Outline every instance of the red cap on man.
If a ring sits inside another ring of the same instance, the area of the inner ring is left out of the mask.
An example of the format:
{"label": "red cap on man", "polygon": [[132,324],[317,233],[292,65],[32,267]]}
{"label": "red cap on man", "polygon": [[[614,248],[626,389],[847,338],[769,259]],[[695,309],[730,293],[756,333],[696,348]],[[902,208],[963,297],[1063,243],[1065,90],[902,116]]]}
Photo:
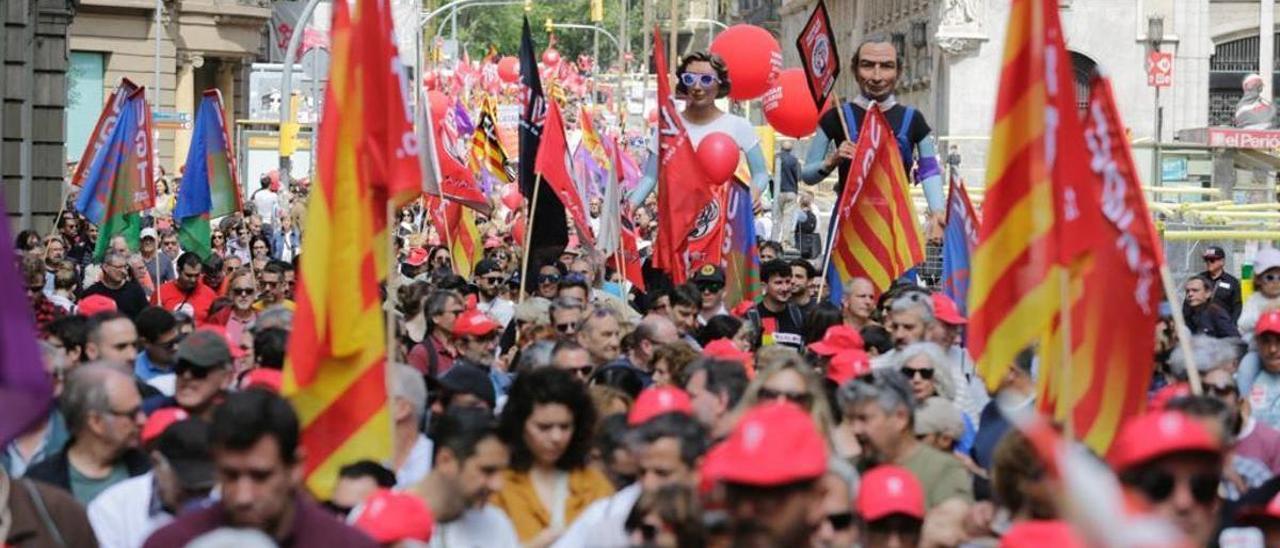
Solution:
{"label": "red cap on man", "polygon": [[957,305],[952,299],[941,293],[932,293],[931,298],[934,310],[934,317],[943,323],[954,326],[967,324],[965,317],[961,314]]}
{"label": "red cap on man", "polygon": [[1122,428],[1107,456],[1108,462],[1116,472],[1121,473],[1164,456],[1180,453],[1207,453],[1217,455],[1221,453],[1221,443],[1200,422],[1181,412],[1175,411],[1162,411],[1149,413],[1130,419]]}
{"label": "red cap on man", "polygon": [[925,514],[925,498],[923,490],[917,478],[909,471],[903,468],[891,465],[883,465],[872,469],[862,477],[855,503],[855,510],[864,522],[871,522],[895,514],[900,514],[923,520]]}
{"label": "red cap on man", "polygon": [[1258,321],[1255,326],[1255,336],[1265,333],[1271,333],[1280,334],[1280,310],[1271,310],[1261,314]]}
{"label": "red cap on man", "polygon": [[842,352],[853,349],[864,349],[865,344],[858,330],[850,326],[842,325],[836,325],[827,329],[821,340],[808,345],[809,349],[821,356],[834,356]]}
{"label": "red cap on man", "polygon": [[627,418],[627,424],[632,427],[637,426],[653,418],[663,414],[675,412],[690,415],[694,413],[689,395],[681,389],[669,386],[658,386],[646,389],[640,393]]}
{"label": "red cap on man", "polygon": [[454,336],[482,336],[487,335],[497,330],[502,326],[490,318],[485,314],[475,309],[468,309],[460,314],[454,323],[453,332]]}
{"label": "red cap on man", "polygon": [[409,540],[424,542],[430,541],[434,527],[434,515],[423,500],[406,492],[397,492],[386,489],[380,489],[368,497],[354,517],[353,525],[368,535],[380,544],[387,545]]}
{"label": "red cap on man", "polygon": [[118,310],[117,303],[112,299],[103,295],[94,294],[81,299],[77,307],[78,314],[85,317],[91,317],[99,313],[106,312],[114,312]]}
{"label": "red cap on man", "polygon": [[1001,537],[1000,548],[1034,548],[1048,546],[1059,548],[1083,548],[1087,546],[1075,532],[1068,522],[1057,520],[1032,520],[1016,523]]}
{"label": "red cap on man", "polygon": [[405,261],[408,265],[416,267],[420,266],[426,262],[428,258],[428,251],[421,247],[414,247],[409,253]]}
{"label": "red cap on man", "polygon": [[146,446],[157,438],[170,426],[189,417],[188,412],[179,407],[165,407],[155,411],[147,418],[140,435],[141,445]]}
{"label": "red cap on man", "polygon": [[703,349],[703,355],[726,360],[741,362],[749,377],[754,376],[754,356],[749,352],[743,351],[734,344],[732,340],[725,338],[721,338],[709,342]]}
{"label": "red cap on man", "polygon": [[870,356],[864,351],[860,349],[849,349],[836,354],[829,360],[826,372],[826,378],[831,380],[838,385],[843,385],[849,381],[867,374],[871,372]]}
{"label": "red cap on man", "polygon": [[744,414],[727,439],[710,450],[705,460],[702,471],[703,475],[713,481],[761,487],[780,486],[821,477],[827,471],[827,446],[812,419],[804,410],[792,403],[784,401],[757,405]]}

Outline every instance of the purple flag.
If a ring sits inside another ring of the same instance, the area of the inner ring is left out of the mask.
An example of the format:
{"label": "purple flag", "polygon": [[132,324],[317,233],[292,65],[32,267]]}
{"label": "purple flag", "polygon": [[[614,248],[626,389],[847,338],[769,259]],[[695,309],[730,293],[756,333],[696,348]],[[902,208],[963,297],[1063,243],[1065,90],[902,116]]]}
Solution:
{"label": "purple flag", "polygon": [[[5,445],[36,422],[46,418],[53,399],[53,390],[51,380],[44,370],[42,357],[36,342],[37,338],[32,308],[23,288],[22,281],[14,259],[15,255],[8,221],[0,221],[0,401],[5,409],[0,412],[0,447]],[[2,194],[0,194],[0,210],[6,210]]]}

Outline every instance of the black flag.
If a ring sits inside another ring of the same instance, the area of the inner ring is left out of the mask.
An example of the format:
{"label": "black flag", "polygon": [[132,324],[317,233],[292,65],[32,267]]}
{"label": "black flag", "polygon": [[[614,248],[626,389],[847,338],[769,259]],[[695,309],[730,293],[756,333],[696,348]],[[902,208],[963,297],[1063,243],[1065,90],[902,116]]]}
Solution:
{"label": "black flag", "polygon": [[[519,132],[519,181],[521,194],[532,204],[536,182],[535,165],[547,110],[546,101],[540,79],[537,59],[528,20],[526,15],[523,25],[519,57],[524,103]],[[538,202],[534,211],[534,218],[528,220],[526,228],[529,235],[529,250],[531,271],[536,272],[539,264],[534,260],[549,256],[558,256],[568,243],[568,231],[564,207],[550,188],[542,188],[538,194]],[[528,281],[522,279],[522,286]]]}

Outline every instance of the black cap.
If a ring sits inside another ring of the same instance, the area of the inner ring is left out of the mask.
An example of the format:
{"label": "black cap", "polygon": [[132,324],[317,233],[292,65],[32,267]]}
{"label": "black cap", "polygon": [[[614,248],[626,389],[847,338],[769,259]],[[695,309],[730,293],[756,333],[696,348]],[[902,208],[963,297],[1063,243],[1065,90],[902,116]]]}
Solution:
{"label": "black cap", "polygon": [[1206,260],[1214,259],[1212,260],[1225,259],[1225,252],[1223,248],[1219,246],[1208,246],[1205,250],[1203,257]]}
{"label": "black cap", "polygon": [[692,277],[691,281],[696,284],[701,283],[714,283],[725,284],[725,274],[723,269],[717,265],[708,263],[701,266]]}
{"label": "black cap", "polygon": [[189,418],[175,423],[164,430],[155,443],[155,449],[163,455],[173,469],[183,487],[189,489],[209,489],[214,485],[214,468],[210,447],[211,426],[201,419]]}
{"label": "black cap", "polygon": [[478,367],[464,363],[453,365],[439,380],[441,385],[447,390],[456,394],[471,394],[484,401],[488,404],[491,410],[496,408],[496,392],[487,372]]}
{"label": "black cap", "polygon": [[489,259],[482,259],[475,265],[474,272],[476,276],[483,276],[492,272],[500,271],[499,265],[496,261]]}

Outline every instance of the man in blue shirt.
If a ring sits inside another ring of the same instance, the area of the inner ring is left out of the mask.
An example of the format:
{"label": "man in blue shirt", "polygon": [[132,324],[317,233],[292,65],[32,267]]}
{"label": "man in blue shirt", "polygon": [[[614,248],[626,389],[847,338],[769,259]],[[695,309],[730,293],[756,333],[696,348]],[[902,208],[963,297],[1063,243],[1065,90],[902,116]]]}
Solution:
{"label": "man in blue shirt", "polygon": [[152,306],[140,311],[135,323],[143,347],[134,364],[134,374],[137,379],[153,385],[159,384],[168,386],[156,386],[166,396],[173,395],[173,382],[171,378],[166,382],[159,377],[173,374],[172,368],[176,361],[176,352],[180,337],[176,319],[172,313],[160,307]]}

